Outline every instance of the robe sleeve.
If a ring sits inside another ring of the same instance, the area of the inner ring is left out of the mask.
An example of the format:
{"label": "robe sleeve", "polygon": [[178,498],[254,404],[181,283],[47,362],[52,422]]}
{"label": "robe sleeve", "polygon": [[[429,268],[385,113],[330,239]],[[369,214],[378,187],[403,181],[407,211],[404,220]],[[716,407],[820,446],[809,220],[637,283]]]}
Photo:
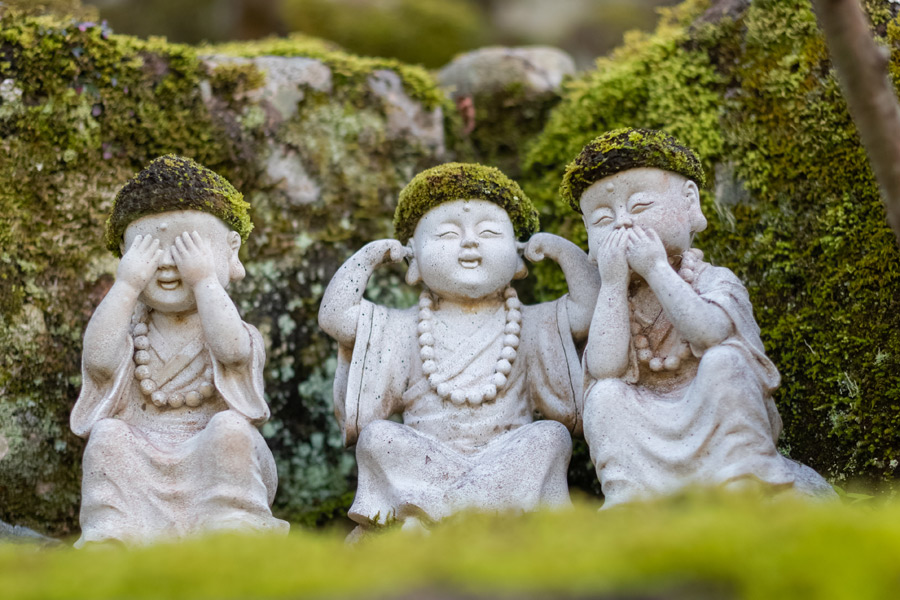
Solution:
{"label": "robe sleeve", "polygon": [[527,387],[532,408],[540,413],[545,418],[558,421],[566,426],[573,433],[579,433],[582,427],[581,410],[583,377],[580,359],[571,333],[567,311],[567,295],[555,301],[523,307],[521,342],[525,355],[528,381]]}
{"label": "robe sleeve", "polygon": [[[753,311],[748,292],[739,279],[728,268],[709,266],[699,273],[694,288],[702,298],[720,307],[732,321],[734,333],[722,343],[737,348],[745,354],[756,372],[764,388],[769,394],[780,384],[780,376],[776,367],[766,355],[760,335],[760,329],[753,315]],[[703,355],[692,348],[697,357]]]}
{"label": "robe sleeve", "polygon": [[341,427],[344,444],[348,447],[353,446],[363,428],[369,423],[375,420],[385,419],[402,410],[402,395],[408,382],[412,340],[415,329],[414,313],[409,310],[390,309],[364,300],[360,304],[355,343],[352,347],[340,346],[334,384],[334,402],[335,414]]}
{"label": "robe sleeve", "polygon": [[210,350],[210,360],[213,366],[214,385],[230,408],[244,416],[257,427],[268,420],[270,413],[264,394],[264,386],[265,348],[263,339],[259,331],[253,325],[242,323],[249,335],[251,343],[251,355],[247,364],[238,366],[226,366],[216,359]]}
{"label": "robe sleeve", "polygon": [[122,355],[122,359],[111,380],[106,382],[99,382],[91,376],[82,359],[82,389],[70,416],[70,428],[78,436],[87,439],[94,425],[103,419],[112,417],[117,414],[122,407],[123,397],[128,393],[133,379],[135,366],[133,359],[134,349],[132,336],[125,336],[127,346]]}

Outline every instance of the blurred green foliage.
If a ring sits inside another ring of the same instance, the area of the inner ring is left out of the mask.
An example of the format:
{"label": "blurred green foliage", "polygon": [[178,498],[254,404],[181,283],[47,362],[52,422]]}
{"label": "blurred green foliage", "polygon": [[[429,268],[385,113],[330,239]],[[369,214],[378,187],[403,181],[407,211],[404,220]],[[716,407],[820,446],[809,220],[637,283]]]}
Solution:
{"label": "blurred green foliage", "polygon": [[459,53],[485,44],[489,39],[489,25],[474,0],[381,0],[377,2],[361,2],[357,0],[284,0],[282,9],[285,21],[291,29],[336,42],[351,51],[362,55],[392,57],[405,62],[433,67],[442,66]]}

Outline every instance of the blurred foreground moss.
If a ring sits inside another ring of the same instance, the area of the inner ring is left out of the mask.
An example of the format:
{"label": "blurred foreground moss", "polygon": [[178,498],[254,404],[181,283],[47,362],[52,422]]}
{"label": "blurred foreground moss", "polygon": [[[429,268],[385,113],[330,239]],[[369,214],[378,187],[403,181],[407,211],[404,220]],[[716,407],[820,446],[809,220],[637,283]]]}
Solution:
{"label": "blurred foreground moss", "polygon": [[639,594],[662,598],[897,598],[900,592],[900,503],[875,506],[803,503],[795,499],[768,501],[751,495],[683,497],[653,504],[597,513],[596,504],[580,503],[571,511],[513,516],[467,516],[445,524],[425,538],[393,531],[350,548],[343,544],[342,533],[300,530],[286,537],[223,536],[125,551],[106,548],[77,551],[70,549],[37,550],[18,546],[0,547],[0,585],[4,598],[182,598],[390,597],[436,591],[480,597],[589,597]]}

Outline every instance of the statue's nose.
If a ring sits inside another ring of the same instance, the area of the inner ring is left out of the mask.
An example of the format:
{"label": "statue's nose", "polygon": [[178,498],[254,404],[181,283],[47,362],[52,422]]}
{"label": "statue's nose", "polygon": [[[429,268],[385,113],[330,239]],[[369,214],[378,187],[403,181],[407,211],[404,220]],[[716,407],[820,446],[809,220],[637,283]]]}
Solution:
{"label": "statue's nose", "polygon": [[461,246],[465,248],[478,247],[478,241],[477,236],[470,232],[466,231],[463,235],[461,242]]}
{"label": "statue's nose", "polygon": [[630,215],[626,214],[618,216],[615,224],[616,228],[629,228],[633,227],[633,221]]}
{"label": "statue's nose", "polygon": [[176,266],[174,260],[172,256],[171,247],[168,247],[164,249],[162,257],[160,258],[159,267],[172,267]]}

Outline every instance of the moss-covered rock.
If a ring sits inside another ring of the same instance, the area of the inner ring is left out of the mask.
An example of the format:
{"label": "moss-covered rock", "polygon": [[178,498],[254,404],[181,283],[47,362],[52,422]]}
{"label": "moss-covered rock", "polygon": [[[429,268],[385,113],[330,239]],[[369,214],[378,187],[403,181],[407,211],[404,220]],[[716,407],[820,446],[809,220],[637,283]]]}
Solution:
{"label": "moss-covered rock", "polygon": [[[584,226],[555,195],[565,167],[584,145],[603,131],[627,126],[665,130],[696,150],[715,188],[702,196],[710,227],[695,241],[714,262],[733,269],[749,288],[768,353],[781,370],[783,383],[776,400],[785,424],[781,450],[839,481],[861,478],[889,483],[900,471],[900,256],[887,224],[877,189],[830,64],[807,0],[755,0],[751,3],[690,0],[667,14],[653,35],[631,35],[613,56],[598,61],[596,70],[569,84],[565,97],[528,153],[524,187],[541,209],[543,226],[584,242]],[[900,36],[894,3],[872,0],[866,3],[880,37],[892,50],[892,74],[900,74]],[[589,488],[594,480],[585,453],[573,459],[573,475]],[[562,289],[560,276],[542,269],[540,293],[550,298]]]}
{"label": "moss-covered rock", "polygon": [[[267,342],[266,392],[274,415],[263,431],[276,455],[281,483],[275,511],[283,517],[309,522],[329,517],[347,503],[354,481],[354,463],[331,416],[331,378],[336,350],[315,326],[318,303],[327,281],[346,257],[369,240],[390,235],[396,195],[417,171],[452,158],[454,121],[443,116],[447,102],[428,72],[396,62],[355,57],[317,40],[297,38],[202,49],[114,35],[105,26],[47,17],[29,18],[7,14],[0,18],[0,182],[0,378],[0,519],[53,534],[70,533],[77,525],[82,441],[68,431],[68,414],[80,388],[81,335],[89,317],[113,281],[117,261],[105,251],[104,224],[117,191],[156,156],[172,153],[193,159],[225,178],[250,201],[255,230],[241,251],[249,276],[231,291],[246,320],[259,326]],[[388,271],[371,284],[374,297],[398,295],[398,274]]]}

